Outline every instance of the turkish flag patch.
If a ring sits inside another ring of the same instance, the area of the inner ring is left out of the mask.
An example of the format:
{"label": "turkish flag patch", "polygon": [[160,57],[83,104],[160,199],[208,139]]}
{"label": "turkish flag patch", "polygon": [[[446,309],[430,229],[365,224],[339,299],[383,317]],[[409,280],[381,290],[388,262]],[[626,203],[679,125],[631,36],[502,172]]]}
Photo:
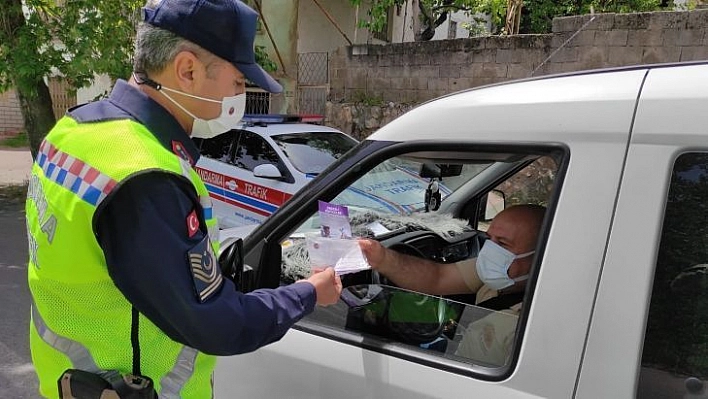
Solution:
{"label": "turkish flag patch", "polygon": [[193,210],[187,217],[186,221],[187,225],[188,235],[189,238],[193,237],[195,233],[199,230],[199,220],[197,216],[196,210]]}

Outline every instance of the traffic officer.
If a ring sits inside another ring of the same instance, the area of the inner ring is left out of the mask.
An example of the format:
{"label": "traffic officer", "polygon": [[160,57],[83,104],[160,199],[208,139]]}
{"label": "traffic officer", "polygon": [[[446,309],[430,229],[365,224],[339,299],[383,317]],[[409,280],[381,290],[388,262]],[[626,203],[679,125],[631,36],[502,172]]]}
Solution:
{"label": "traffic officer", "polygon": [[237,127],[245,108],[245,81],[250,81],[271,92],[281,92],[281,86],[255,63],[254,42],[258,14],[238,0],[166,0],[147,2],[136,37],[133,78],[118,81],[107,99],[73,108],[60,120],[44,140],[32,170],[26,210],[30,247],[28,279],[33,299],[30,344],[42,396],[79,396],[83,388],[114,389],[118,394],[147,387],[162,397],[207,398],[212,396],[211,378],[217,355],[247,353],[281,338],[291,326],[318,305],[335,304],[341,291],[341,282],[331,268],[289,286],[239,293],[230,280],[223,278],[216,260],[218,233],[207,190],[193,167],[200,154],[189,137],[209,138]]}

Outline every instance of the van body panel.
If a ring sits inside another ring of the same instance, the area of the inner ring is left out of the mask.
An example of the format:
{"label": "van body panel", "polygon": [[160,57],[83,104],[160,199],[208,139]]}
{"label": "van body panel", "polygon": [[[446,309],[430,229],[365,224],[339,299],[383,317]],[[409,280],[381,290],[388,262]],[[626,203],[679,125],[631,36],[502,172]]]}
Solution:
{"label": "van body panel", "polygon": [[[649,308],[666,201],[672,171],[677,157],[688,151],[708,152],[708,78],[708,65],[685,66],[680,73],[669,69],[655,69],[650,71],[641,94],[616,211],[594,312],[589,332],[587,348],[579,381],[577,398],[601,397],[629,397],[634,395],[641,358],[647,315]],[[654,378],[668,380],[675,379],[665,374],[657,374]]]}
{"label": "van body panel", "polygon": [[[306,198],[318,198],[332,186],[341,186],[341,177],[386,152],[391,142],[402,150],[427,141],[452,146],[462,143],[513,149],[554,147],[564,149],[564,169],[548,214],[543,246],[539,244],[529,282],[533,295],[527,293],[517,330],[515,352],[507,373],[496,380],[470,366],[468,371],[456,373],[441,365],[365,348],[359,341],[342,342],[305,318],[279,341],[250,354],[221,358],[215,373],[216,397],[361,398],[446,398],[457,396],[513,398],[522,397],[566,398],[635,397],[646,323],[671,172],[677,156],[686,151],[708,151],[708,65],[663,66],[559,76],[498,85],[456,93],[419,106],[383,127],[326,172],[291,200],[292,206],[309,203]],[[293,216],[280,212],[253,233],[259,243],[274,242],[272,226]],[[262,258],[264,245],[247,242],[246,259],[253,263]],[[660,373],[659,377],[676,386],[682,381]],[[483,190],[487,180],[475,187]],[[442,205],[455,208],[457,202]]]}

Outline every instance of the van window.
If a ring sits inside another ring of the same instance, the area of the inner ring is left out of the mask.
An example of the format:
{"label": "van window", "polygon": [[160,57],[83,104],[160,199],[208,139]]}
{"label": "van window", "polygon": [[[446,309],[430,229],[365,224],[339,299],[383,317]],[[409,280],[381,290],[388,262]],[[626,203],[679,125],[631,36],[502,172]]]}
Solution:
{"label": "van window", "polygon": [[[487,239],[486,234],[474,228],[478,223],[476,210],[486,201],[488,191],[514,180],[513,191],[523,198],[540,198],[538,193],[524,192],[542,186],[547,188],[539,202],[547,205],[559,188],[554,185],[558,172],[556,162],[547,162],[549,173],[529,173],[528,167],[540,158],[549,159],[547,154],[499,153],[481,153],[478,146],[466,153],[458,147],[443,151],[429,151],[397,155],[370,167],[329,202],[348,207],[352,236],[374,239],[399,252],[431,260],[439,265],[470,261],[475,258]],[[465,370],[478,366],[502,371],[512,363],[525,288],[500,293],[486,286],[474,293],[450,295],[434,295],[396,284],[383,275],[367,270],[341,276],[344,288],[341,301],[337,305],[324,308],[318,307],[298,324],[301,328],[329,331],[338,331],[354,343],[405,354],[405,358],[430,362],[430,355],[445,363],[453,362]],[[287,284],[309,275],[310,267],[305,236],[321,232],[319,219],[316,212],[282,243],[282,269],[281,283]],[[528,265],[540,263],[540,259],[529,257]],[[439,196],[436,201],[430,202],[433,188]],[[464,279],[474,280],[472,274]]]}
{"label": "van window", "polygon": [[686,397],[706,397],[706,379],[708,375],[708,153],[688,153],[678,157],[674,166],[665,211],[663,227],[655,272],[652,294],[646,329],[637,396],[643,398]]}

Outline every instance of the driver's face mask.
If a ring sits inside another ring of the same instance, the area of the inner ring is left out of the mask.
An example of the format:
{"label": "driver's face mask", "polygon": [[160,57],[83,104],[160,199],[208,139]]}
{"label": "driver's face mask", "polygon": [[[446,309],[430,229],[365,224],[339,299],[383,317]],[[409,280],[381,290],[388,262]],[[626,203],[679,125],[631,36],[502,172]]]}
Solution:
{"label": "driver's face mask", "polygon": [[490,239],[485,242],[476,260],[476,269],[479,276],[483,283],[493,289],[498,290],[511,286],[516,282],[528,279],[528,274],[514,279],[511,279],[508,275],[508,269],[515,259],[521,259],[531,255],[536,251],[532,251],[517,255],[499,245]]}
{"label": "driver's face mask", "polygon": [[[158,90],[167,98],[194,119],[191,134],[191,138],[199,138],[208,139],[231,130],[238,128],[245,111],[246,101],[246,94],[244,93],[229,97],[225,97],[220,101],[193,95],[162,86]],[[193,98],[214,103],[220,103],[222,107],[221,113],[216,119],[205,120],[197,117],[164,91],[176,93]]]}

